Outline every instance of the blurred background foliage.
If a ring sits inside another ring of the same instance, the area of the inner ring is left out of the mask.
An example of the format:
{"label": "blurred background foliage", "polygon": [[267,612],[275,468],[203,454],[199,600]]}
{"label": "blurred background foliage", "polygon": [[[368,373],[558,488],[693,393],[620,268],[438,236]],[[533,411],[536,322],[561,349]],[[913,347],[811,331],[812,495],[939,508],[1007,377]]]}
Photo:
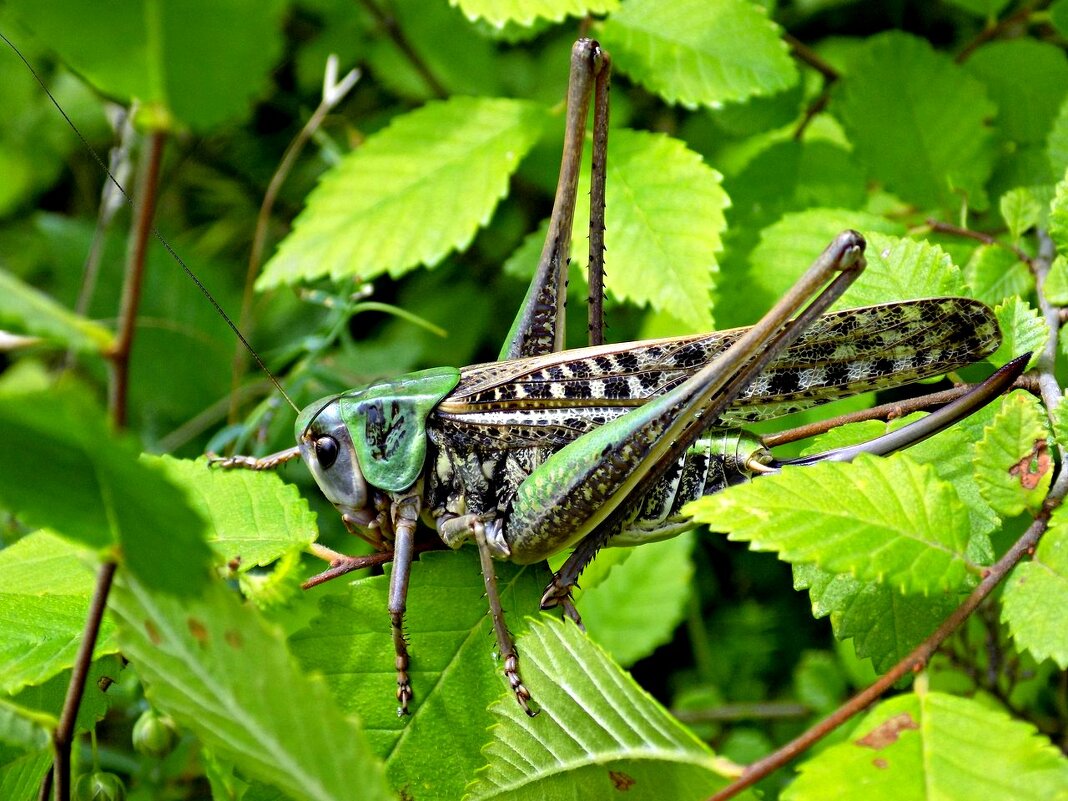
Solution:
{"label": "blurred background foliage", "polygon": [[[841,227],[898,237],[920,230],[959,266],[976,296],[993,305],[1035,292],[1030,273],[1000,249],[922,228],[930,218],[983,231],[1033,251],[1021,235],[1039,225],[1068,162],[1068,3],[1012,3],[1007,0],[719,2],[486,3],[475,0],[238,0],[170,3],[6,0],[0,7],[0,29],[17,43],[95,151],[120,150],[112,168],[131,187],[153,136],[164,142],[156,221],[160,232],[235,320],[299,405],[320,396],[415,369],[494,360],[533,271],[558,171],[569,47],[582,32],[598,37],[615,58],[608,206],[609,339],[617,341],[749,324]],[[583,586],[616,576],[581,602],[594,636],[661,702],[677,709],[719,753],[743,764],[767,752],[875,676],[872,665],[813,615],[787,564],[718,537],[687,535],[641,556],[615,552],[600,559]],[[66,370],[104,399],[107,347],[116,318],[131,214],[124,203],[101,199],[101,170],[23,65],[9,52],[0,67],[0,268],[5,271],[0,328],[20,337],[0,359],[7,381],[33,383],[42,370]],[[208,450],[265,453],[290,445],[292,418],[217,314],[164,249],[150,247],[131,367],[128,426],[147,452],[193,457]],[[974,616],[930,671],[937,686],[988,697],[1065,746],[1066,689],[1055,665],[1012,650],[994,610]],[[131,750],[129,732],[145,706],[134,678],[128,678],[99,736],[102,765],[133,778],[131,798],[207,798],[204,779],[190,778],[190,737],[164,760]],[[286,151],[318,107],[329,54],[362,77],[322,118],[286,174],[266,215],[260,208]],[[293,632],[316,613],[313,605],[283,609],[312,567],[294,562],[243,586]],[[324,542],[352,551],[339,522],[297,467],[287,472],[317,509]],[[569,345],[584,344],[584,278],[574,269]],[[925,606],[913,631],[895,631],[880,663],[921,638],[936,615]],[[1015,353],[1024,352],[1034,309],[1013,307]],[[597,624],[622,608],[633,610],[634,620]],[[11,544],[25,533],[12,518],[3,536]],[[262,238],[263,258],[249,272],[255,239]],[[92,259],[97,277],[86,291],[86,264]],[[865,397],[838,405],[840,409],[872,404]]]}

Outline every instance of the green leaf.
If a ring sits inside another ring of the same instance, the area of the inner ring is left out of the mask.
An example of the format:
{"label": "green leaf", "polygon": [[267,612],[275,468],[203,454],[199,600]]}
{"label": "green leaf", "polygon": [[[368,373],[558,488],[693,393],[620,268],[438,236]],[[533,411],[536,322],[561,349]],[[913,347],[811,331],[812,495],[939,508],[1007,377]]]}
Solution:
{"label": "green leaf", "polygon": [[857,657],[870,658],[876,671],[882,673],[898,662],[929,636],[958,604],[952,595],[935,594],[928,596],[903,594],[876,582],[862,582],[849,575],[829,573],[809,563],[794,565],[794,589],[808,589],[811,600],[813,617],[818,618],[829,615],[834,636],[840,640],[851,640]]}
{"label": "green leaf", "polygon": [[1043,536],[1032,558],[1017,565],[1007,580],[1002,597],[1002,620],[1007,624],[1018,649],[1030,651],[1038,660],[1051,659],[1063,670],[1068,668],[1068,620],[1064,611],[1068,608],[1068,528],[1063,520],[1064,515],[1059,507],[1054,513],[1049,528]]}
{"label": "green leaf", "polygon": [[0,438],[11,453],[19,453],[19,469],[0,471],[0,503],[32,526],[50,529],[96,550],[113,552],[120,544],[123,562],[131,571],[165,591],[182,594],[195,592],[207,579],[208,550],[202,539],[204,521],[190,508],[182,492],[167,481],[159,469],[139,463],[136,446],[127,439],[115,437],[107,429],[101,414],[77,392],[55,391],[0,397]]}
{"label": "green leaf", "polygon": [[26,752],[13,748],[0,746],[0,796],[7,801],[35,801],[39,796],[42,781],[46,772],[50,769],[53,757],[51,748]]}
{"label": "green leaf", "polygon": [[652,653],[658,647],[670,641],[675,629],[683,619],[690,594],[694,568],[691,554],[694,543],[693,532],[687,532],[680,536],[627,549],[628,558],[613,568],[604,581],[595,584],[590,572],[599,566],[603,554],[583,574],[583,591],[576,597],[587,632],[624,668]]}
{"label": "green leaf", "polygon": [[[424,552],[411,570],[405,625],[411,660],[410,674],[414,696],[408,718],[396,715],[396,674],[388,614],[388,576],[358,579],[343,593],[322,597],[319,617],[291,638],[291,649],[307,669],[325,673],[338,709],[358,712],[374,751],[387,760],[386,769],[391,787],[408,787],[416,798],[458,799],[464,788],[482,762],[479,753],[493,720],[486,707],[497,698],[520,709],[501,672],[478,559],[473,547],[453,552]],[[500,562],[495,569],[508,623],[515,636],[527,626],[523,615],[537,612],[541,595],[550,576],[543,566],[519,566]],[[526,677],[525,650],[520,649],[520,670]]]}
{"label": "green leaf", "polygon": [[260,290],[328,275],[338,280],[355,276],[365,280],[387,273],[396,277],[419,265],[436,265],[451,251],[466,248],[507,190],[509,177],[538,138],[546,119],[544,109],[530,102],[514,100],[456,97],[396,117],[386,129],[372,136],[323,177],[294,224],[293,232],[285,239],[256,284]]}
{"label": "green leaf", "polygon": [[1002,366],[1013,358],[1028,352],[1033,354],[1028,366],[1034,364],[1049,335],[1049,329],[1041,315],[1026,302],[1017,297],[1012,297],[995,307],[995,315],[1002,333],[1002,342],[997,351],[987,359],[996,366]]}
{"label": "green leaf", "polygon": [[969,294],[986,303],[993,306],[1015,295],[1025,295],[1034,289],[1034,277],[1027,265],[1023,262],[1010,250],[993,245],[981,245],[976,248],[964,269],[965,278],[972,291]]}
{"label": "green leaf", "polygon": [[1058,110],[1068,91],[1068,59],[1061,47],[1031,39],[1021,38],[989,43],[975,51],[966,63],[968,72],[980,79],[986,86],[989,96],[997,106],[996,126],[1006,138],[1022,144],[1044,142]]}
{"label": "green leaf", "polygon": [[59,0],[47,3],[18,0],[9,4],[21,21],[69,63],[75,70],[108,95],[137,100],[149,106],[159,105],[150,112],[158,123],[171,116],[201,132],[226,121],[246,118],[254,100],[266,90],[270,71],[282,54],[282,23],[286,5],[278,0],[186,0],[180,4],[158,3],[148,0],[119,0],[103,6],[84,0]]}
{"label": "green leaf", "polygon": [[1046,151],[1050,162],[1051,170],[1054,176],[1063,176],[1068,168],[1068,97],[1062,103],[1050,129],[1046,142]]}
{"label": "green leaf", "polygon": [[[679,140],[658,134],[618,129],[610,136],[606,185],[606,287],[614,297],[666,312],[700,332],[712,328],[711,292],[725,225],[724,210],[730,203],[720,184],[721,176]],[[589,208],[579,203],[574,222],[573,258],[584,266],[588,260]],[[580,199],[589,195],[589,171],[585,170],[578,190]]]}
{"label": "green leaf", "polygon": [[53,300],[47,295],[19,280],[5,270],[0,269],[0,327],[19,333],[42,338],[56,345],[83,353],[103,354],[113,346],[114,336],[110,330],[90,320],[75,314]]}
{"label": "green leaf", "polygon": [[900,801],[904,799],[982,799],[986,801],[1043,801],[1062,797],[1068,778],[1068,761],[1029,724],[1013,719],[974,700],[933,692],[903,695],[881,703],[854,731],[850,741],[831,746],[801,765],[798,776],[782,795],[783,801],[815,801],[857,792],[861,787],[866,801]]}
{"label": "green leaf", "polygon": [[[72,666],[82,635],[95,582],[93,571],[83,562],[84,552],[67,541],[47,532],[36,532],[0,552],[0,692],[11,694],[28,685],[39,684]],[[114,625],[106,617],[102,624],[95,655],[114,653],[119,649],[113,640]]]}
{"label": "green leaf", "polygon": [[619,4],[618,0],[449,0],[450,5],[458,6],[469,20],[483,19],[499,29],[507,23],[513,23],[523,26],[529,26],[539,19],[561,22],[567,17],[582,17],[592,14],[603,14],[615,11]]}
{"label": "green leaf", "polygon": [[787,562],[811,562],[835,573],[851,572],[862,580],[881,581],[908,593],[959,588],[967,579],[969,565],[965,555],[969,529],[963,505],[951,485],[936,478],[933,470],[899,453],[885,459],[862,455],[850,464],[826,463],[792,469],[700,499],[684,509],[696,519],[728,533],[731,540],[749,541],[754,550],[774,550]]}
{"label": "green leaf", "polygon": [[[124,653],[137,669],[153,705],[196,734],[204,744],[233,760],[245,774],[278,786],[295,799],[314,801],[392,798],[379,762],[372,756],[358,724],[338,710],[321,677],[304,673],[286,649],[282,634],[220,584],[212,582],[203,597],[178,601],[132,579],[115,585],[110,604],[120,621],[119,635]],[[359,777],[358,792],[353,776]]]}
{"label": "green leaf", "polygon": [[868,236],[867,267],[863,275],[836,304],[838,308],[843,308],[927,297],[958,296],[965,293],[965,286],[960,270],[939,246],[920,241],[873,232]]}
{"label": "green leaf", "polygon": [[1055,244],[1059,253],[1063,255],[1068,255],[1068,172],[1065,177],[1056,184],[1055,195],[1050,207],[1049,224],[1049,233]]}
{"label": "green leaf", "polygon": [[1054,0],[1047,11],[1050,21],[1062,36],[1068,36],[1068,0]]}
{"label": "green leaf", "polygon": [[1043,411],[1038,399],[1024,391],[1014,391],[1002,399],[999,411],[985,430],[983,438],[976,446],[975,457],[976,479],[983,494],[995,511],[1006,517],[1012,517],[1026,510],[1037,511],[1044,499],[1052,477],[1053,464],[1047,440],[1048,434]]}
{"label": "green leaf", "polygon": [[51,734],[57,722],[56,718],[36,711],[27,709],[6,699],[0,698],[0,743],[17,746],[29,750],[48,748],[51,741]]}
{"label": "green leaf", "polygon": [[1068,259],[1063,255],[1057,255],[1053,261],[1043,284],[1042,292],[1049,303],[1058,306],[1068,305]]}
{"label": "green leaf", "polygon": [[996,107],[988,100],[984,86],[923,40],[901,32],[889,32],[869,39],[862,54],[836,88],[836,101],[831,108],[850,135],[856,157],[867,167],[868,174],[905,200],[926,207],[952,208],[960,204],[959,193],[977,198],[994,164],[988,120],[996,114]]}
{"label": "green leaf", "polygon": [[1020,187],[1008,191],[999,199],[999,209],[1002,217],[1006,222],[1014,242],[1018,242],[1020,238],[1024,233],[1037,225],[1040,219],[1042,210],[1041,206],[1034,194],[1028,188]]}
{"label": "green leaf", "polygon": [[771,95],[793,85],[799,78],[778,26],[767,18],[765,10],[759,5],[739,0],[631,0],[603,24],[600,39],[613,54],[619,69],[668,102],[691,108],[744,100],[754,95]]}
{"label": "green leaf", "polygon": [[192,505],[208,522],[207,542],[221,562],[228,563],[239,561],[238,572],[246,572],[254,567],[267,566],[284,555],[302,550],[318,538],[316,519],[295,485],[287,483],[275,473],[211,469],[205,459],[179,460],[169,457],[145,457],[148,463],[158,465],[175,484],[186,488]]}
{"label": "green leaf", "polygon": [[[786,214],[778,221],[761,232],[760,241],[751,254],[751,281],[775,299],[781,297],[843,229],[855,229],[869,236],[872,231],[890,234],[904,234],[904,228],[875,215],[847,210],[821,208]],[[870,277],[866,271],[858,283],[865,283]],[[847,307],[857,304],[841,301]]]}
{"label": "green leaf", "polygon": [[528,718],[510,698],[497,701],[491,709],[499,722],[493,729],[493,741],[483,750],[487,765],[468,790],[472,799],[578,798],[702,799],[726,783],[723,772],[727,765],[665,711],[599,648],[570,622],[536,621],[518,644],[524,659],[525,680],[543,710],[537,718]]}

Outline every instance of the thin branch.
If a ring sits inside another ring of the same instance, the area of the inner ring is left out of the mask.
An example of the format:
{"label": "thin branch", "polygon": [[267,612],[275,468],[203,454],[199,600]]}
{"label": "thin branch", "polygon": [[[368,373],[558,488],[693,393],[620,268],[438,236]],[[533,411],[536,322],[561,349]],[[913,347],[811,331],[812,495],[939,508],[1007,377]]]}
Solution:
{"label": "thin branch", "polygon": [[[976,387],[976,384],[962,384],[950,389],[913,398],[884,404],[867,409],[845,414],[762,437],[764,444],[769,448],[812,437],[849,423],[877,420],[886,421],[947,404],[966,394]],[[1038,394],[1038,380],[1031,376],[1022,376],[1012,384],[1012,389],[1021,389]]]}
{"label": "thin branch", "polygon": [[803,117],[794,132],[793,137],[795,141],[801,140],[806,129],[815,117],[825,110],[830,101],[832,85],[840,78],[840,74],[835,68],[825,61],[813,50],[790,34],[785,34],[784,39],[790,47],[794,55],[798,60],[816,70],[824,79],[824,85],[821,92],[817,97],[806,109]]}
{"label": "thin branch", "polygon": [[904,676],[922,669],[939,647],[993,591],[1023,557],[1033,551],[1047,528],[1052,510],[1059,506],[1068,489],[1068,469],[1059,475],[1034,521],[1016,542],[984,575],[980,583],[962,604],[922,643],[875,682],[804,733],[770,755],[748,766],[742,777],[711,797],[708,801],[727,801],[788,763],[854,716],[867,708]]}
{"label": "thin branch", "polygon": [[961,64],[969,58],[974,51],[987,42],[998,37],[1008,29],[1018,23],[1027,19],[1036,9],[1036,3],[1027,3],[1008,16],[983,30],[964,46],[954,59],[957,64]]}
{"label": "thin branch", "polygon": [[117,566],[114,561],[106,561],[100,567],[95,588],[62,710],[53,738],[55,753],[53,772],[54,801],[70,801],[71,753],[76,721],[108,597]]}
{"label": "thin branch", "polygon": [[1020,248],[1001,241],[991,235],[934,219],[930,218],[925,222],[931,231],[953,235],[971,239],[989,245],[1000,247],[1014,253],[1019,260],[1030,266],[1032,265],[1032,258]]}
{"label": "thin branch", "polygon": [[773,702],[726,704],[705,709],[672,709],[672,715],[682,722],[689,724],[709,722],[729,722],[745,720],[777,720],[799,718],[811,714],[812,709],[805,704],[797,702]]}
{"label": "thin branch", "polygon": [[442,100],[448,96],[448,92],[442,83],[438,80],[422,57],[407,38],[394,16],[385,12],[374,0],[360,0],[360,2],[375,18],[384,31],[413,66],[436,97]]}
{"label": "thin branch", "polygon": [[126,426],[129,377],[129,365],[143,280],[148,238],[153,232],[152,219],[155,211],[163,149],[166,139],[166,132],[156,131],[150,135],[147,158],[140,176],[135,207],[134,226],[128,251],[124,283],[119,315],[119,331],[114,345],[108,356],[112,364],[112,377],[109,399],[109,411],[116,429]]}

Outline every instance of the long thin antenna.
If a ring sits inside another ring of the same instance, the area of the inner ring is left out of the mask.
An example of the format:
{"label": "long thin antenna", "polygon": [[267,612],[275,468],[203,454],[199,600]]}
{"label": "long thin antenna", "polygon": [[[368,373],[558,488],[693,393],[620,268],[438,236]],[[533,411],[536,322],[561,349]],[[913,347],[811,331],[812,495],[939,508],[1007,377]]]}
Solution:
{"label": "long thin antenna", "polygon": [[[287,394],[280,383],[248,341],[231,318],[223,309],[207,288],[176,252],[155,225],[150,225],[151,232],[207,299],[252,356],[258,365],[282,396],[296,412],[300,411]],[[130,206],[134,205],[133,200],[102,158],[88,142],[79,129],[60,105],[33,66],[14,43],[0,31],[0,37],[18,56],[58,111],[105,174]]]}

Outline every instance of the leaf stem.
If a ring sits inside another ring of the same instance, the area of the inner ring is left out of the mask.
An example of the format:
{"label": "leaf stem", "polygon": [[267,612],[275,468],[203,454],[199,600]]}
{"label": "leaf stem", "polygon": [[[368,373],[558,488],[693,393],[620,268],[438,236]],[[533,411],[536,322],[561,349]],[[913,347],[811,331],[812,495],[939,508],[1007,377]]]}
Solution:
{"label": "leaf stem", "polygon": [[1026,22],[1028,17],[1035,11],[1035,3],[1026,3],[1008,16],[985,28],[964,46],[954,59],[955,63],[960,64],[967,60],[973,52],[987,42],[999,36],[1014,25],[1020,22]]}
{"label": "leaf stem", "polygon": [[105,561],[100,567],[94,592],[59,720],[53,736],[55,755],[52,777],[53,781],[54,801],[69,801],[71,786],[71,753],[76,721],[108,597],[117,566],[115,561]]}
{"label": "leaf stem", "polygon": [[136,327],[137,314],[142,290],[148,238],[153,231],[152,223],[157,197],[163,149],[166,139],[165,131],[157,130],[150,135],[147,158],[139,178],[134,223],[127,255],[126,269],[119,315],[119,332],[115,343],[108,356],[112,364],[112,379],[109,397],[109,411],[116,429],[125,428],[127,420],[127,402],[129,383],[129,364]]}
{"label": "leaf stem", "polygon": [[407,38],[394,16],[385,12],[374,0],[360,0],[361,4],[372,14],[383,30],[412,65],[436,97],[442,100],[448,96],[448,91],[432,72],[425,61]]}
{"label": "leaf stem", "polygon": [[710,797],[709,801],[726,801],[788,763],[854,716],[866,709],[899,680],[908,674],[921,670],[939,647],[975,610],[992,592],[1025,555],[1032,553],[1047,528],[1051,514],[1068,492],[1068,470],[1062,470],[1053,485],[1041,509],[1028,529],[996,563],[986,571],[980,583],[958,608],[922,643],[875,682],[852,698],[827,717],[787,744],[768,756],[748,766],[742,777]]}
{"label": "leaf stem", "polygon": [[[961,384],[950,389],[893,402],[815,422],[781,432],[764,435],[762,438],[765,445],[770,448],[816,436],[846,424],[871,420],[887,421],[920,411],[947,404],[967,394],[975,388],[978,384]],[[1038,395],[1039,389],[1039,380],[1033,377],[1024,375],[1017,379],[1012,385],[1012,389],[1022,389]]]}
{"label": "leaf stem", "polygon": [[1002,241],[989,234],[973,230],[935,219],[930,218],[925,222],[931,231],[958,236],[975,240],[987,245],[998,246],[1015,254],[1019,260],[1023,262],[1033,269],[1033,260],[1028,254],[1019,248]]}

